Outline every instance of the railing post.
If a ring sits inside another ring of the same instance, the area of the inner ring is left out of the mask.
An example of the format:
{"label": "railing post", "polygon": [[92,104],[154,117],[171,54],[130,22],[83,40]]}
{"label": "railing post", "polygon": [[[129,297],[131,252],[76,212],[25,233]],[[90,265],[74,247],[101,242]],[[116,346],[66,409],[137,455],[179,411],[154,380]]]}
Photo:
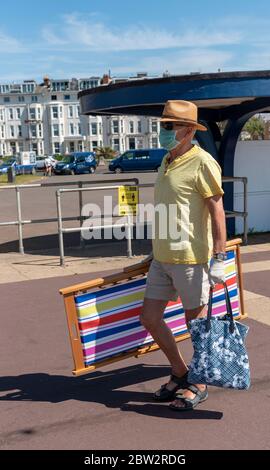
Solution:
{"label": "railing post", "polygon": [[[82,227],[83,223],[82,216],[83,200],[83,196],[82,191],[79,191],[79,205],[80,223],[80,227]],[[83,237],[83,233],[81,230],[80,235],[80,246],[81,248],[85,248],[85,241]],[[81,181],[79,181],[78,187],[81,188],[83,187],[83,182]]]}
{"label": "railing post", "polygon": [[243,178],[244,188],[244,245],[247,245],[248,243],[248,232],[247,215],[247,180],[248,182],[247,177],[245,177]]}
{"label": "railing post", "polygon": [[18,228],[19,246],[19,252],[22,254],[24,254],[23,238],[23,232],[22,227],[23,229],[22,219],[21,206],[20,189],[17,187],[15,188],[16,192],[16,202],[17,206],[18,224]]}
{"label": "railing post", "polygon": [[57,207],[58,227],[59,244],[60,260],[60,266],[65,266],[64,244],[63,236],[63,232],[61,206],[61,195],[60,190],[57,190],[56,193]]}
{"label": "railing post", "polygon": [[131,229],[132,225],[131,222],[131,218],[129,214],[127,214],[127,222],[126,226],[127,240],[127,246],[128,246],[127,250],[127,254],[130,259],[132,256],[132,236]]}

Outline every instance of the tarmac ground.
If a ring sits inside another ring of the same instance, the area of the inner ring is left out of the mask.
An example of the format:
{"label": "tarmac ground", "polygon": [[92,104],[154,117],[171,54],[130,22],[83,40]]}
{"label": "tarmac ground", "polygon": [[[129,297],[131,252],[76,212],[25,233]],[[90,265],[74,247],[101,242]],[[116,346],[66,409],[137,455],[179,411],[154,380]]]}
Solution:
{"label": "tarmac ground", "polygon": [[[31,263],[28,254],[24,265],[20,263],[16,280],[17,263],[13,269],[14,259],[6,260],[1,276],[0,292],[2,321],[0,333],[0,351],[1,363],[0,396],[1,421],[0,426],[0,450],[24,449],[92,449],[96,450],[131,449],[149,450],[206,449],[269,449],[270,377],[270,293],[269,280],[270,248],[269,243],[254,243],[241,248],[245,295],[245,310],[249,317],[245,322],[250,328],[247,343],[251,367],[252,385],[249,391],[226,390],[210,387],[209,399],[192,412],[178,413],[169,409],[167,405],[153,402],[150,396],[171,374],[165,355],[160,350],[140,357],[128,359],[109,365],[84,376],[74,378],[71,373],[73,366],[62,297],[58,293],[59,288],[121,270],[124,264],[124,257],[105,259],[93,258],[87,263],[84,257],[81,265],[77,258],[69,258],[69,264],[78,274],[66,272],[66,268],[52,266],[55,271],[46,277],[47,265],[40,265],[31,279],[29,266],[36,266],[35,255]],[[191,358],[192,350],[190,339],[177,344],[188,362]],[[4,282],[3,273],[8,273],[9,266],[11,277],[8,282]]]}

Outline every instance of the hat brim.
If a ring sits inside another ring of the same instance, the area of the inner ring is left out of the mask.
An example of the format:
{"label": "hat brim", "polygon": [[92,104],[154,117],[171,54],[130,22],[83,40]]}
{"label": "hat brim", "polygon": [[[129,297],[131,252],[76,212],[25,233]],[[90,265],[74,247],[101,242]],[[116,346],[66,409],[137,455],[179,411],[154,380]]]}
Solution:
{"label": "hat brim", "polygon": [[203,125],[197,122],[189,120],[184,120],[172,118],[170,118],[165,117],[160,119],[160,122],[174,122],[182,124],[189,126],[195,127],[197,129],[203,131],[207,131],[208,129]]}

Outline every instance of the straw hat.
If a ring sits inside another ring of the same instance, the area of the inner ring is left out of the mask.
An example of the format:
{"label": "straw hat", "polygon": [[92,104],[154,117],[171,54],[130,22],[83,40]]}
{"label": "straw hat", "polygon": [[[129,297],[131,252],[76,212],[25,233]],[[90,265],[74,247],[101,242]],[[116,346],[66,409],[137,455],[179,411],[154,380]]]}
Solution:
{"label": "straw hat", "polygon": [[203,131],[207,131],[207,128],[201,124],[198,123],[198,117],[197,106],[193,103],[187,101],[181,100],[170,100],[166,102],[162,115],[161,122],[177,122],[188,125],[192,125],[197,129]]}

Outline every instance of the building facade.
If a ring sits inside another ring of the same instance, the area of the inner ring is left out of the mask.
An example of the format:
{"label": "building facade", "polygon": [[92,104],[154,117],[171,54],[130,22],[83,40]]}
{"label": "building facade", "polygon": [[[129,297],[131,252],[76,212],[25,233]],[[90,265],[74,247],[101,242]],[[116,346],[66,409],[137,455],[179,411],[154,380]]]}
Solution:
{"label": "building facade", "polygon": [[121,153],[129,149],[155,147],[159,146],[158,138],[159,124],[156,118],[134,116],[134,117],[117,116],[107,117],[81,115],[77,96],[79,91],[101,85],[101,77],[91,77],[83,79],[75,79],[51,80],[45,76],[43,84],[39,84],[31,80],[16,84],[0,84],[0,156],[15,155],[22,151],[35,151],[37,155],[43,155],[64,154],[76,151],[92,151],[99,147],[108,146]]}

